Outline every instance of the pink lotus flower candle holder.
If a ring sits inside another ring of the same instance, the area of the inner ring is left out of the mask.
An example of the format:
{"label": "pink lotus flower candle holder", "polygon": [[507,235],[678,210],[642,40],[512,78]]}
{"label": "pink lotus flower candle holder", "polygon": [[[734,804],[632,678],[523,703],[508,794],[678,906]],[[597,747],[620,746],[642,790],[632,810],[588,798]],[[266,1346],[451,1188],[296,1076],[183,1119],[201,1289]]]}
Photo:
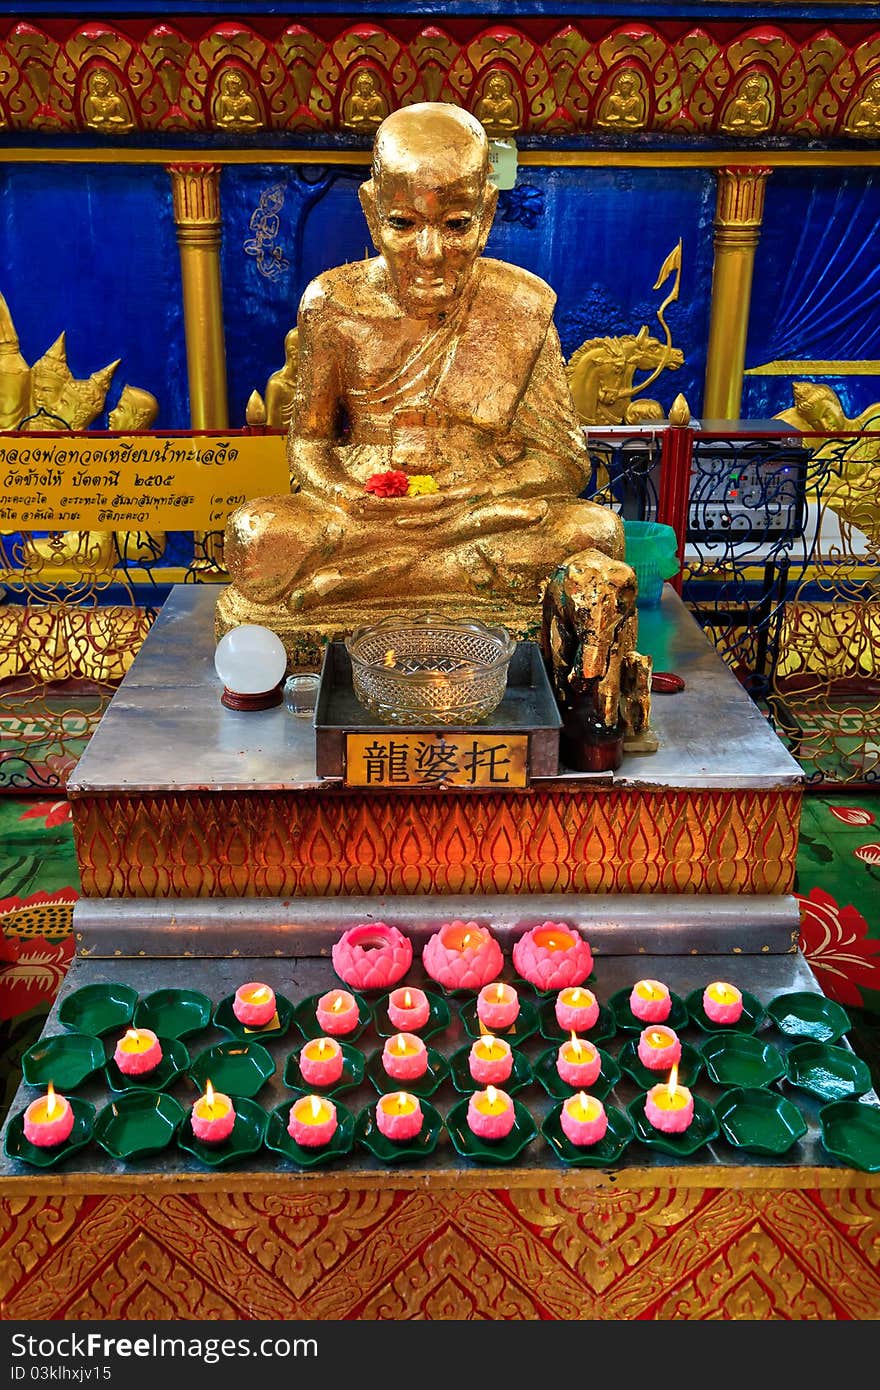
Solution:
{"label": "pink lotus flower candle holder", "polygon": [[392,991],[389,996],[387,1011],[391,1025],[403,1032],[411,1032],[423,1027],[430,1019],[430,1004],[427,996],[423,990],[412,987],[402,987]]}
{"label": "pink lotus flower candle holder", "polygon": [[138,1076],[147,1074],[158,1066],[162,1059],[162,1047],[157,1035],[151,1030],[143,1028],[129,1028],[116,1044],[113,1059],[120,1072],[126,1075]]}
{"label": "pink lotus flower candle holder", "polygon": [[356,1029],[361,1019],[357,1002],[350,992],[340,989],[336,989],[327,992],[319,998],[316,1007],[316,1019],[319,1026],[329,1036],[344,1036]]}
{"label": "pink lotus flower candle holder", "polygon": [[673,1029],[663,1025],[650,1025],[641,1031],[637,1048],[638,1058],[647,1069],[655,1071],[667,1070],[681,1061],[681,1042]]}
{"label": "pink lotus flower candle holder", "polygon": [[632,1014],[643,1023],[663,1023],[669,1016],[672,1005],[671,993],[665,983],[651,979],[644,979],[635,983],[630,994],[629,1003]]}
{"label": "pink lotus flower candle holder", "polygon": [[579,933],[565,924],[547,921],[526,931],[515,943],[513,949],[513,963],[518,974],[540,991],[551,991],[582,984],[590,974],[593,964],[592,949]]}
{"label": "pink lotus flower candle holder", "polygon": [[388,1076],[397,1081],[413,1081],[423,1076],[428,1068],[428,1055],[426,1046],[423,1040],[414,1034],[399,1033],[385,1040],[382,1056],[383,1067]]}
{"label": "pink lotus flower candle holder", "polygon": [[489,930],[472,921],[453,920],[442,925],[428,940],[423,950],[422,961],[425,969],[431,978],[448,990],[479,990],[496,979],[503,967],[503,958],[500,946]]}
{"label": "pink lotus flower candle holder", "polygon": [[564,1102],[560,1116],[560,1126],[571,1143],[579,1147],[597,1144],[605,1135],[608,1127],[608,1119],[604,1106],[600,1100],[581,1091]]}
{"label": "pink lotus flower candle holder", "polygon": [[702,998],[703,1009],[708,1019],[719,1024],[732,1024],[738,1021],[743,1011],[743,1000],[741,991],[730,983],[717,981],[709,984],[704,990]]}
{"label": "pink lotus flower candle holder", "polygon": [[418,1098],[410,1093],[402,1091],[381,1096],[376,1107],[376,1120],[378,1129],[388,1140],[400,1142],[415,1138],[421,1131],[423,1123],[423,1115]]}
{"label": "pink lotus flower candle holder", "polygon": [[323,1087],[333,1086],[341,1079],[344,1065],[344,1056],[340,1045],[334,1038],[323,1037],[307,1041],[299,1053],[299,1069],[303,1080],[307,1085]]}
{"label": "pink lotus flower candle holder", "polygon": [[234,1016],[245,1027],[258,1028],[272,1022],[276,1014],[276,1000],[274,991],[266,984],[259,982],[247,982],[236,990],[232,1006]]}
{"label": "pink lotus flower candle holder", "polygon": [[359,924],[345,931],[332,947],[331,960],[336,974],[354,990],[387,990],[400,981],[409,969],[413,958],[412,942],[399,929],[383,922]]}
{"label": "pink lotus flower candle holder", "polygon": [[338,1122],[336,1108],[330,1099],[314,1095],[301,1096],[290,1108],[287,1130],[293,1140],[304,1147],[313,1148],[322,1147],[331,1141],[336,1131]]}
{"label": "pink lotus flower candle holder", "polygon": [[488,1034],[474,1041],[470,1049],[468,1058],[470,1075],[474,1081],[483,1086],[490,1083],[497,1086],[508,1080],[513,1070],[513,1054],[511,1046],[504,1040]]}
{"label": "pink lotus flower candle holder", "polygon": [[569,1041],[562,1043],[557,1052],[557,1071],[560,1078],[568,1084],[585,1090],[595,1083],[601,1073],[601,1057],[597,1048],[589,1041],[580,1039],[573,1032]]}
{"label": "pink lotus flower candle holder", "polygon": [[191,1124],[194,1135],[203,1142],[211,1144],[223,1142],[231,1134],[235,1124],[236,1115],[232,1100],[227,1095],[215,1091],[210,1081],[207,1079],[205,1092],[194,1104],[191,1114]]}
{"label": "pink lotus flower candle holder", "polygon": [[46,1095],[31,1102],[26,1108],[23,1123],[24,1138],[37,1147],[48,1148],[55,1147],[65,1142],[69,1138],[74,1126],[74,1112],[66,1097],[55,1092],[53,1085],[49,1081]]}
{"label": "pink lotus flower candle holder", "polygon": [[500,1140],[506,1138],[513,1128],[515,1121],[515,1113],[513,1101],[508,1093],[489,1084],[486,1089],[473,1093],[469,1099],[467,1111],[467,1124],[473,1134],[484,1140]]}
{"label": "pink lotus flower candle holder", "polygon": [[593,992],[581,986],[576,986],[563,989],[558,994],[554,1007],[555,1018],[560,1027],[569,1032],[586,1032],[595,1025],[599,1017],[599,1004]]}
{"label": "pink lotus flower candle holder", "polygon": [[694,1115],[694,1104],[693,1097],[689,1089],[677,1084],[677,1067],[673,1064],[668,1082],[656,1085],[648,1091],[645,1103],[645,1115],[650,1124],[656,1129],[666,1133],[682,1133],[691,1125]]}
{"label": "pink lotus flower candle holder", "polygon": [[513,1027],[520,1012],[520,1003],[517,991],[512,985],[500,982],[493,982],[480,990],[477,1000],[477,1015],[479,1022],[488,1032],[492,1033]]}

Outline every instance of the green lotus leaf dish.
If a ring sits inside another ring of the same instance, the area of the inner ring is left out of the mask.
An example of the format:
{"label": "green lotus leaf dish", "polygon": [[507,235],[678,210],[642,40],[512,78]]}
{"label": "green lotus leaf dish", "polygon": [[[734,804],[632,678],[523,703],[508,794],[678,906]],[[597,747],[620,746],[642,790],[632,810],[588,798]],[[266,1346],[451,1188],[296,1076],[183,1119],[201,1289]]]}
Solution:
{"label": "green lotus leaf dish", "polygon": [[634,1136],[633,1126],[627,1114],[612,1106],[606,1106],[608,1125],[606,1133],[600,1141],[591,1145],[574,1145],[561,1127],[561,1115],[564,1102],[560,1102],[547,1114],[540,1129],[548,1144],[561,1161],[571,1166],[594,1167],[605,1167],[617,1162]]}
{"label": "green lotus leaf dish", "polygon": [[274,1058],[260,1043],[235,1040],[220,1043],[199,1054],[190,1065],[188,1075],[203,1092],[209,1079],[215,1089],[230,1095],[253,1099],[276,1070]]}
{"label": "green lotus leaf dish", "polygon": [[429,1155],[436,1149],[443,1126],[442,1116],[428,1101],[420,1100],[423,1122],[420,1133],[411,1139],[400,1141],[389,1140],[378,1128],[375,1105],[369,1106],[360,1112],[355,1121],[355,1140],[383,1163],[399,1163],[407,1161],[416,1161]]}
{"label": "green lotus leaf dish", "polygon": [[151,1092],[139,1090],[124,1092],[102,1109],[95,1122],[94,1135],[96,1142],[111,1156],[124,1162],[147,1157],[162,1151],[170,1144],[186,1114],[183,1106],[173,1097],[164,1092]]}
{"label": "green lotus leaf dish", "polygon": [[864,1095],[872,1087],[872,1075],[866,1063],[846,1048],[817,1042],[805,1042],[791,1048],[785,1058],[786,1073],[790,1083],[827,1102]]}
{"label": "green lotus leaf dish", "polygon": [[235,995],[231,994],[220,1001],[214,1011],[213,1020],[215,1027],[241,1040],[267,1040],[285,1036],[294,1020],[295,1009],[291,1001],[276,992],[276,1015],[269,1023],[256,1027],[242,1024],[235,1014],[233,1008]]}
{"label": "green lotus leaf dish", "polygon": [[715,1105],[715,1112],[725,1138],[735,1147],[762,1155],[779,1156],[785,1153],[807,1133],[807,1123],[800,1111],[793,1103],[774,1091],[758,1088],[735,1088],[727,1091]]}
{"label": "green lotus leaf dish", "polygon": [[767,1005],[767,1014],[778,1029],[788,1036],[825,1043],[834,1043],[851,1029],[851,1022],[847,1013],[840,1005],[821,994],[808,991],[796,991],[777,996]]}
{"label": "green lotus leaf dish", "polygon": [[196,1137],[192,1129],[191,1110],[186,1113],[177,1133],[178,1147],[209,1167],[217,1169],[231,1165],[250,1155],[257,1153],[263,1145],[267,1123],[267,1114],[255,1100],[242,1097],[231,1097],[236,1113],[234,1128],[227,1138],[218,1143],[206,1143]]}
{"label": "green lotus leaf dish", "polygon": [[786,1068],[785,1062],[780,1052],[772,1043],[763,1041],[752,1035],[734,1032],[727,1034],[713,1033],[706,1038],[700,1049],[705,1062],[707,1075],[712,1082],[723,1087],[750,1087],[769,1086],[784,1076]]}
{"label": "green lotus leaf dish", "polygon": [[[294,1009],[293,1021],[307,1040],[324,1036],[324,1030],[316,1015],[317,1005],[322,995],[317,993],[302,1000]],[[365,998],[355,991],[348,990],[353,996],[358,1006],[358,1022],[353,1030],[343,1035],[337,1035],[336,1041],[352,1043],[358,1039],[372,1021],[372,1010]]]}
{"label": "green lotus leaf dish", "polygon": [[828,1153],[848,1166],[869,1172],[880,1172],[880,1106],[857,1100],[843,1100],[824,1106],[819,1112],[819,1117],[822,1145]]}
{"label": "green lotus leaf dish", "polygon": [[515,1118],[513,1127],[508,1135],[502,1139],[486,1140],[474,1134],[467,1124],[468,1099],[463,1099],[449,1110],[446,1121],[447,1129],[453,1145],[460,1156],[482,1164],[506,1164],[515,1160],[534,1139],[538,1132],[535,1122],[529,1110],[519,1100],[513,1099]]}
{"label": "green lotus leaf dish", "polygon": [[167,988],[157,990],[143,997],[139,1002],[135,1011],[134,1022],[136,1027],[150,1029],[160,1037],[179,1039],[193,1036],[207,1028],[211,1020],[212,1001],[200,991]]}
{"label": "green lotus leaf dish", "polygon": [[93,1136],[96,1111],[94,1105],[76,1096],[67,1098],[74,1115],[74,1124],[68,1139],[62,1143],[51,1147],[42,1147],[32,1144],[24,1135],[24,1111],[20,1111],[10,1119],[5,1133],[4,1148],[7,1156],[38,1168],[47,1169],[56,1167],[88,1144]]}
{"label": "green lotus leaf dish", "polygon": [[396,1090],[404,1090],[422,1099],[433,1095],[449,1074],[449,1065],[447,1060],[438,1050],[427,1048],[428,1065],[424,1074],[416,1079],[397,1081],[388,1075],[384,1067],[381,1050],[376,1050],[367,1058],[365,1070],[366,1075],[380,1095]]}
{"label": "green lotus leaf dish", "polygon": [[726,1034],[734,1033],[753,1034],[759,1029],[766,1017],[765,1008],[757,998],[746,991],[741,991],[743,1010],[738,1020],[733,1023],[720,1023],[710,1019],[703,1008],[703,988],[697,988],[687,996],[686,1003],[687,1012],[691,1021],[704,1032]]}
{"label": "green lotus leaf dish", "polygon": [[326,1165],[350,1153],[354,1144],[355,1117],[344,1105],[334,1100],[337,1122],[337,1127],[332,1138],[327,1144],[314,1147],[300,1145],[288,1132],[289,1115],[292,1106],[305,1092],[299,1091],[274,1108],[269,1114],[265,1137],[265,1146],[303,1168],[311,1168]]}
{"label": "green lotus leaf dish", "polygon": [[[471,1046],[467,1044],[455,1052],[449,1059],[449,1075],[455,1089],[459,1094],[468,1095],[481,1088],[484,1083],[476,1082],[471,1075],[469,1061]],[[512,1069],[510,1077],[500,1084],[507,1093],[512,1095],[522,1090],[533,1081],[532,1067],[524,1052],[512,1048]]]}
{"label": "green lotus leaf dish", "polygon": [[364,1079],[365,1061],[363,1053],[358,1049],[346,1043],[340,1043],[343,1060],[343,1068],[340,1080],[329,1086],[321,1086],[305,1082],[302,1076],[299,1061],[299,1051],[290,1053],[286,1061],[283,1074],[284,1084],[290,1088],[332,1097],[358,1087]]}
{"label": "green lotus leaf dish", "polygon": [[[446,999],[439,995],[430,991],[424,991],[429,1005],[429,1014],[427,1022],[419,1028],[410,1028],[402,1031],[409,1031],[425,1040],[443,1031],[449,1026],[452,1017],[450,1008]],[[387,991],[383,997],[375,1001],[372,1006],[373,1021],[376,1034],[383,1039],[396,1035],[401,1030],[390,1023],[388,1015],[388,996]]]}
{"label": "green lotus leaf dish", "polygon": [[616,1060],[607,1052],[598,1047],[601,1064],[601,1068],[598,1078],[592,1085],[585,1087],[572,1086],[561,1078],[557,1069],[557,1060],[558,1048],[554,1046],[541,1053],[533,1065],[534,1077],[554,1099],[564,1100],[582,1089],[602,1101],[621,1078],[621,1070]]}
{"label": "green lotus leaf dish", "polygon": [[[519,1012],[514,1024],[509,1028],[496,1030],[495,1035],[514,1046],[528,1039],[538,1030],[539,1020],[536,1007],[529,1000],[521,1000]],[[485,1035],[489,1031],[482,1027],[477,1012],[477,997],[471,997],[461,1003],[459,1011],[465,1031],[470,1038],[475,1039]]]}
{"label": "green lotus leaf dish", "polygon": [[[628,986],[615,992],[608,1001],[619,1030],[630,1033],[639,1033],[649,1024],[644,1020],[639,1019],[632,1011],[629,1000],[632,992],[632,986]],[[689,1021],[688,1010],[683,1000],[676,994],[670,991],[671,1008],[668,1017],[662,1021],[663,1025],[677,1031],[683,1029]]]}
{"label": "green lotus leaf dish", "polygon": [[61,1000],[58,1010],[58,1020],[65,1028],[99,1037],[124,1028],[131,1022],[138,1000],[138,992],[130,986],[113,983],[96,983],[83,986]]}
{"label": "green lotus leaf dish", "polygon": [[46,1086],[50,1081],[58,1092],[66,1093],[80,1085],[103,1065],[105,1058],[104,1044],[95,1035],[72,1032],[39,1039],[22,1055],[21,1066],[23,1079],[29,1085]]}
{"label": "green lotus leaf dish", "polygon": [[[540,1035],[547,1040],[559,1042],[570,1038],[570,1031],[560,1027],[555,1017],[555,1005],[556,993],[542,1000],[538,1007]],[[585,1038],[596,1044],[613,1039],[617,1032],[617,1022],[613,1011],[608,1004],[600,1003],[598,1019],[592,1028],[578,1033],[578,1036]]]}
{"label": "green lotus leaf dish", "polygon": [[[647,1090],[655,1085],[666,1081],[669,1074],[669,1068],[664,1068],[658,1071],[646,1067],[638,1057],[636,1038],[629,1038],[618,1053],[617,1060],[619,1067],[638,1085]],[[682,1043],[681,1056],[678,1066],[678,1083],[689,1088],[700,1075],[704,1066],[703,1054],[688,1043]]]}
{"label": "green lotus leaf dish", "polygon": [[157,1066],[148,1072],[135,1075],[123,1073],[112,1056],[107,1060],[104,1070],[107,1081],[111,1089],[116,1092],[123,1092],[132,1090],[161,1091],[166,1090],[190,1066],[190,1056],[186,1045],[179,1039],[159,1038],[163,1056]]}
{"label": "green lotus leaf dish", "polygon": [[712,1106],[702,1097],[694,1096],[694,1117],[688,1129],[678,1134],[665,1132],[655,1129],[646,1116],[646,1095],[641,1095],[627,1105],[627,1112],[633,1124],[636,1138],[646,1145],[674,1157],[683,1158],[690,1157],[705,1145],[718,1138],[720,1134],[719,1124]]}

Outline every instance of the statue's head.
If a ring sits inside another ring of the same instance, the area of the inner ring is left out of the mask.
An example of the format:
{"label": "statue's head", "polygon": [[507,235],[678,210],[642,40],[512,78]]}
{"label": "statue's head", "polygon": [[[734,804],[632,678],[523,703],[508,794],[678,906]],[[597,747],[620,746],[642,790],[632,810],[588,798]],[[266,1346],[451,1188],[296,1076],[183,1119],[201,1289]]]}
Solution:
{"label": "statue's head", "polygon": [[846,428],[846,418],[839,397],[833,389],[823,383],[803,381],[793,383],[792,392],[795,406],[798,411],[815,429],[831,431]]}
{"label": "statue's head", "polygon": [[159,403],[154,395],[142,388],[125,385],[115,406],[108,415],[108,428],[115,431],[149,429],[158,415]]}
{"label": "statue's head", "polygon": [[478,119],[453,104],[421,103],[395,110],[378,127],[373,148],[372,177],[361,187],[360,197],[375,247],[386,263],[393,292],[405,313],[417,319],[445,316],[463,291],[486,244],[497,200],[497,189],[489,183],[488,138]]}

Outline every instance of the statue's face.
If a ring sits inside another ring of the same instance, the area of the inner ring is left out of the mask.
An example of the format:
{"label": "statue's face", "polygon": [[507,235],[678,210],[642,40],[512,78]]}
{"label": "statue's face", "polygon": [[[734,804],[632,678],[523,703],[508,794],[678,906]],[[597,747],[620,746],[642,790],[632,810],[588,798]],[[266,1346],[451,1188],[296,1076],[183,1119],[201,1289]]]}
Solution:
{"label": "statue's face", "polygon": [[415,318],[433,317],[449,311],[464,289],[485,243],[488,210],[486,183],[481,172],[474,171],[445,182],[432,179],[427,171],[414,177],[413,173],[386,168],[377,184],[375,216],[371,223],[378,249],[385,259],[396,296],[405,312]]}

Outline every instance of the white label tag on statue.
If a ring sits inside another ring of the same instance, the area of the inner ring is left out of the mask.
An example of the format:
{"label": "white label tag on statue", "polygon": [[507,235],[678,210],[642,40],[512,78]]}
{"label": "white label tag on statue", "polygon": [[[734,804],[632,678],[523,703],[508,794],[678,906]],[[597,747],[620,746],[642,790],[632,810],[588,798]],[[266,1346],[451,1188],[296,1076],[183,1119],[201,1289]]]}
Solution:
{"label": "white label tag on statue", "polygon": [[501,190],[512,189],[516,184],[518,152],[515,139],[490,139],[489,144],[489,177],[491,182]]}

